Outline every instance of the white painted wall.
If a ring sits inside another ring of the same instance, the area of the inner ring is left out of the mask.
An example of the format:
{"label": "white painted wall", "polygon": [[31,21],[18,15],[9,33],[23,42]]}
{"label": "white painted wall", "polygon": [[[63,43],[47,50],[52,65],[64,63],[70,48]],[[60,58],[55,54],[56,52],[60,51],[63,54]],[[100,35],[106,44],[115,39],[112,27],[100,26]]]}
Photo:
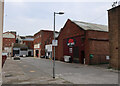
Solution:
{"label": "white painted wall", "polygon": [[40,44],[36,44],[35,43],[34,48],[40,48]]}

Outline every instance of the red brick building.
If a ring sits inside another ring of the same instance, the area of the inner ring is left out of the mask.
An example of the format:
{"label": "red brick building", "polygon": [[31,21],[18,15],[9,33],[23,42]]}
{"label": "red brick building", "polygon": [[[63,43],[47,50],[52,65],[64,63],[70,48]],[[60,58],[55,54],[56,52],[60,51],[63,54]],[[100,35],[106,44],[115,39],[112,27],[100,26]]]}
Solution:
{"label": "red brick building", "polygon": [[108,30],[107,26],[95,24],[83,22],[77,21],[72,21],[69,19],[68,19],[64,27],[62,28],[58,37],[58,47],[56,47],[56,59],[64,61],[64,56],[71,56],[72,58],[72,62],[78,62],[84,64],[85,61],[85,64],[93,64],[108,63],[109,61],[109,47],[108,34]]}
{"label": "red brick building", "polygon": [[24,43],[27,47],[28,45],[28,56],[34,56],[34,41],[33,37],[25,37],[27,38],[23,39],[23,45]]}
{"label": "red brick building", "polygon": [[110,62],[110,66],[116,69],[120,69],[120,47],[119,49],[120,46],[117,44],[120,44],[120,38],[119,40],[120,34],[119,35],[120,31],[120,5],[118,6],[113,8],[109,10],[108,11],[109,25],[109,31],[110,45],[110,59],[111,57]]}
{"label": "red brick building", "polygon": [[12,52],[12,46],[16,41],[16,34],[10,32],[6,32],[4,33],[3,34],[3,52],[5,52],[9,54],[13,53]]}
{"label": "red brick building", "polygon": [[36,57],[45,56],[45,45],[50,43],[53,38],[53,31],[46,30],[42,30],[40,31],[34,35],[34,56]]}

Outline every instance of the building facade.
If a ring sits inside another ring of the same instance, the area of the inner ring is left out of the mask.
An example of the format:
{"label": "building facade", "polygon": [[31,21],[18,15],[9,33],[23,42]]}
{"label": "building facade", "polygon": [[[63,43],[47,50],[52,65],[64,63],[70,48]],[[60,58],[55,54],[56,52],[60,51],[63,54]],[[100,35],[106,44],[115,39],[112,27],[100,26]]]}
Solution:
{"label": "building facade", "polygon": [[53,31],[46,30],[42,30],[40,31],[34,35],[34,57],[46,56],[45,55],[45,45],[50,43],[53,37]]}
{"label": "building facade", "polygon": [[12,48],[13,50],[13,56],[18,55],[18,56],[22,56],[33,57],[34,53],[33,55],[34,51],[33,53],[34,47],[34,43],[33,45],[34,40],[33,36],[21,36],[17,35],[16,40],[16,44],[15,42]]}
{"label": "building facade", "polygon": [[24,44],[14,43],[13,47],[12,48],[13,52],[12,54],[13,58],[15,56],[23,57],[24,56],[28,56],[28,46]]}
{"label": "building facade", "polygon": [[10,32],[6,32],[4,33],[3,34],[3,52],[9,53],[7,54],[10,55],[12,54],[12,46],[15,42],[16,44],[16,34]]}
{"label": "building facade", "polygon": [[32,56],[33,58],[34,54],[34,41],[33,37],[25,37],[27,38],[23,40],[23,44],[27,45],[28,49],[28,56],[31,57]]}
{"label": "building facade", "polygon": [[120,60],[120,54],[119,56],[120,52],[119,48],[120,50],[119,46],[120,47],[118,44],[120,43],[120,38],[119,40],[120,34],[119,35],[120,29],[120,5],[118,6],[113,8],[109,10],[108,10],[109,24],[109,31],[110,45],[110,59],[111,57],[110,62],[110,66],[117,69],[120,69],[120,62],[119,64]]}
{"label": "building facade", "polygon": [[108,30],[107,26],[94,24],[84,22],[76,21],[72,21],[69,19],[68,19],[64,27],[62,28],[58,37],[58,47],[56,47],[56,59],[64,61],[64,56],[71,56],[71,58],[72,62],[84,64],[95,64],[108,63],[109,61],[109,47],[108,34]]}

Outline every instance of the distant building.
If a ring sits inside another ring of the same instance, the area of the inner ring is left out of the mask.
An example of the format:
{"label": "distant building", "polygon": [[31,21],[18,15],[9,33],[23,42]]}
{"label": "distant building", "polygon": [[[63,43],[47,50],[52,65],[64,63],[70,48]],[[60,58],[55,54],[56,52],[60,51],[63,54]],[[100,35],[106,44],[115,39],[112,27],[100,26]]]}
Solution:
{"label": "distant building", "polygon": [[97,64],[108,63],[109,61],[109,51],[108,28],[107,26],[103,25],[89,23],[78,21],[71,21],[69,18],[66,23],[62,29],[60,31],[58,38],[58,46],[56,48],[56,59],[64,61],[64,56],[71,56],[71,62],[79,63],[84,64]]}
{"label": "distant building", "polygon": [[22,44],[22,40],[23,40],[21,36],[17,35],[16,38],[16,43],[18,43]]}
{"label": "distant building", "polygon": [[33,37],[25,37],[27,38],[23,39],[23,44],[27,45],[28,47],[28,56],[34,56],[34,41]]}
{"label": "distant building", "polygon": [[[45,53],[46,58],[52,58],[54,53],[53,54],[54,49],[52,43],[52,41],[54,38],[52,34],[51,37],[50,37],[45,41],[46,43],[45,47],[45,51],[46,55]],[[59,34],[56,30],[55,33],[55,38],[57,41],[57,37],[59,36]]]}
{"label": "distant building", "polygon": [[113,8],[109,10],[108,10],[109,24],[109,31],[110,45],[110,66],[117,69],[120,69],[120,46],[117,45],[120,44],[120,38],[119,40],[120,34],[120,5],[118,6]]}
{"label": "distant building", "polygon": [[33,45],[34,40],[33,36],[21,36],[17,35],[16,40],[16,42],[13,46],[13,56],[16,54],[20,56],[24,56],[22,55],[29,56],[30,57],[34,55],[33,53],[35,52],[33,52],[34,48],[34,43]]}
{"label": "distant building", "polygon": [[53,31],[46,30],[42,30],[40,31],[34,35],[34,56],[36,57],[45,56],[45,45],[50,44],[52,42],[53,36]]}
{"label": "distant building", "polygon": [[7,55],[11,55],[12,51],[12,46],[15,42],[16,44],[16,34],[10,32],[6,32],[4,33],[3,34],[3,52],[5,52],[9,54]]}
{"label": "distant building", "polygon": [[13,57],[17,55],[18,56],[24,56],[22,55],[27,56],[28,56],[28,46],[24,44],[14,43],[13,48],[12,46],[13,52],[12,57],[13,55]]}

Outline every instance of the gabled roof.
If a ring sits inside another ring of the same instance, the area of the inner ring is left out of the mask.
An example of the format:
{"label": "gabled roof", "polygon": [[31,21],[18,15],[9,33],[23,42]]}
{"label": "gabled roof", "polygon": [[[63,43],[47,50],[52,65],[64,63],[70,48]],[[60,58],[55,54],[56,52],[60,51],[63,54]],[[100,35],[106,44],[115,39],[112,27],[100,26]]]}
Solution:
{"label": "gabled roof", "polygon": [[101,31],[108,32],[108,27],[105,25],[96,24],[84,22],[78,21],[71,21],[80,27],[85,30],[90,30]]}
{"label": "gabled roof", "polygon": [[15,38],[16,36],[16,35],[10,32],[6,32],[4,33],[3,34],[3,38]]}

